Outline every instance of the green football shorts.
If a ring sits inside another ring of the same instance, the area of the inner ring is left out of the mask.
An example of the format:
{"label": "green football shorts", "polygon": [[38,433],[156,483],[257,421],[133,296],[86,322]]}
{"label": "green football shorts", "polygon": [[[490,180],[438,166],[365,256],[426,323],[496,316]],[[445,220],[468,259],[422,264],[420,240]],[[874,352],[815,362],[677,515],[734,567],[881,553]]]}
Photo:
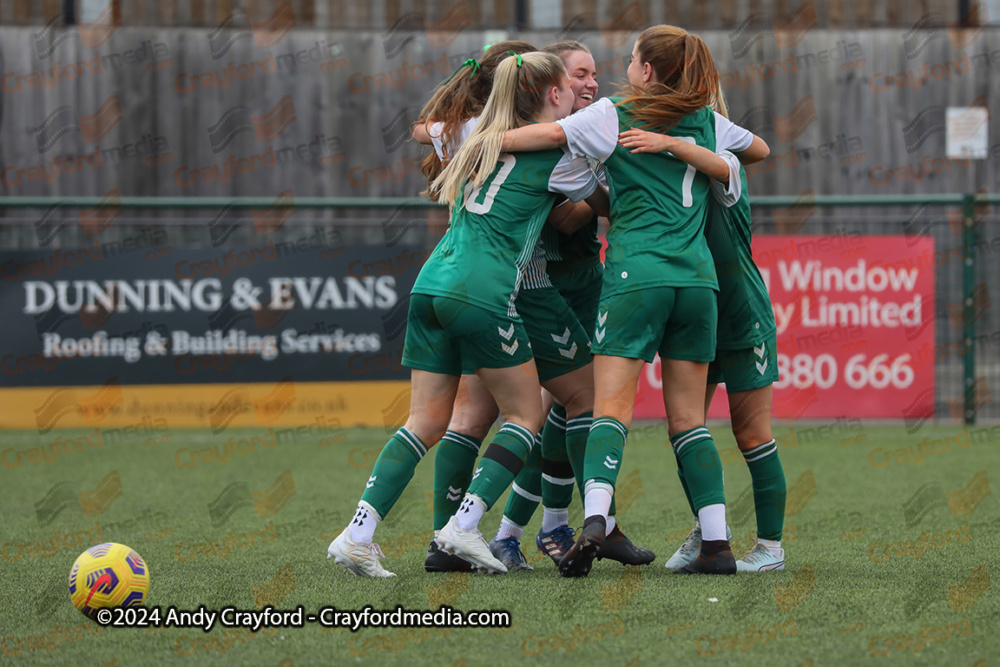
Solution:
{"label": "green football shorts", "polygon": [[564,375],[591,362],[590,341],[585,330],[566,301],[554,287],[547,287],[520,291],[515,302],[515,307],[524,324],[534,357],[540,381],[544,381]]}
{"label": "green football shorts", "polygon": [[662,358],[703,362],[710,362],[715,356],[717,321],[717,298],[714,289],[701,287],[656,287],[637,290],[601,299],[593,339],[593,354],[627,357],[652,362],[657,351]]}
{"label": "green football shorts", "polygon": [[603,265],[598,265],[567,271],[550,271],[549,276],[551,283],[558,291],[572,310],[585,331],[589,334],[594,331],[600,298],[603,279]]}
{"label": "green football shorts", "polygon": [[725,384],[727,392],[731,393],[751,390],[767,386],[777,382],[779,378],[777,354],[776,334],[772,334],[769,338],[758,345],[747,349],[733,350],[717,350],[716,359],[709,365],[707,384]]}
{"label": "green football shorts", "polygon": [[480,307],[453,298],[412,293],[408,310],[407,327],[402,358],[402,365],[415,369],[455,376],[472,373],[478,368],[505,368],[518,366],[532,359],[532,350],[523,324],[520,319],[492,313]]}

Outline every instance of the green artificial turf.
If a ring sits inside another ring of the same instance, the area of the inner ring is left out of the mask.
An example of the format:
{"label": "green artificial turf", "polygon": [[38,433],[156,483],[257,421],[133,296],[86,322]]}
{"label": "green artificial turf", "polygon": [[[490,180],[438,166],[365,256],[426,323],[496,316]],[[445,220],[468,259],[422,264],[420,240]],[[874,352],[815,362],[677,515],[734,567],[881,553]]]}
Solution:
{"label": "green artificial turf", "polygon": [[[1000,578],[1000,503],[991,490],[1000,475],[1000,428],[927,425],[910,435],[902,426],[842,421],[775,426],[789,489],[785,572],[727,577],[681,577],[662,567],[692,525],[662,424],[635,425],[626,448],[617,494],[621,526],[632,539],[658,553],[653,565],[628,569],[608,561],[596,562],[588,579],[564,580],[532,544],[541,519],[540,510],[527,528],[524,547],[535,570],[506,576],[426,574],[422,564],[431,533],[429,495],[433,473],[433,450],[376,536],[395,580],[361,580],[326,559],[326,546],[348,522],[387,432],[365,428],[275,445],[264,430],[178,431],[117,439],[107,432],[67,448],[50,446],[88,432],[0,432],[3,532],[0,565],[0,664],[258,664],[262,665],[361,664],[503,665],[512,664],[662,665],[755,663],[773,665],[936,664],[969,665],[1000,655],[1000,594],[989,582]],[[239,629],[101,629],[72,607],[65,584],[76,555],[99,540],[125,543],[141,553],[151,572],[150,605],[253,609],[266,604],[313,613],[322,606],[427,609],[446,603],[460,610],[507,610],[514,624],[504,629],[326,629],[317,624],[252,633]],[[710,425],[724,459],[734,551],[750,546],[754,527],[750,479],[726,425]],[[502,503],[483,519],[483,533],[490,538],[500,519]],[[579,499],[573,499],[571,524],[582,524]]]}

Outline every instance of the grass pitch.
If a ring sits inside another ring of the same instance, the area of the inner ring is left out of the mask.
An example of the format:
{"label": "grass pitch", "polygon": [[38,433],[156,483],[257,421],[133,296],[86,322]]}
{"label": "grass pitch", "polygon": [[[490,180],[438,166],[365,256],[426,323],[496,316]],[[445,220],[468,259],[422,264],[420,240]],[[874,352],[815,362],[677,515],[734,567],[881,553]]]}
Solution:
{"label": "grass pitch", "polygon": [[[771,665],[908,664],[984,665],[1000,656],[1000,596],[990,582],[998,578],[1000,504],[990,488],[1000,474],[1000,427],[924,426],[912,435],[898,427],[840,420],[829,423],[779,425],[775,430],[789,488],[785,540],[787,571],[753,576],[681,578],[662,567],[691,527],[663,425],[637,425],[632,431],[619,480],[619,515],[626,534],[658,554],[653,565],[630,569],[604,560],[583,580],[564,580],[533,546],[541,512],[527,528],[525,551],[536,570],[502,577],[426,574],[421,566],[431,534],[429,494],[433,472],[432,456],[422,463],[410,487],[376,535],[396,580],[359,580],[324,558],[326,546],[349,520],[375,457],[387,437],[384,429],[352,429],[332,437],[275,443],[267,431],[180,431],[116,438],[105,432],[0,433],[3,526],[0,601],[0,664],[423,664],[448,665],[567,664],[605,665],[726,664],[745,660]],[[183,609],[262,606],[349,609],[438,608],[509,610],[514,624],[505,629],[328,629],[317,625],[252,633],[233,629],[101,629],[78,612],[69,601],[66,578],[77,554],[99,540],[125,543],[143,555],[151,571],[150,604]],[[734,551],[752,545],[754,525],[750,480],[726,425],[710,425],[724,459]],[[484,534],[491,536],[501,518],[502,502],[483,521]],[[582,524],[579,499],[573,499],[570,523]]]}

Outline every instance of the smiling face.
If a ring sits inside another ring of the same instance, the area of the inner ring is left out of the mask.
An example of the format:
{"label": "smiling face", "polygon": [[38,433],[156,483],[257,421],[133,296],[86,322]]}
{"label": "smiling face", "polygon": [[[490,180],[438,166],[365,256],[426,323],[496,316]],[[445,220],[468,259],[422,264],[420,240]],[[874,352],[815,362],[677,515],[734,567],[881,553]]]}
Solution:
{"label": "smiling face", "polygon": [[577,98],[572,80],[564,74],[562,80],[557,96],[558,100],[554,105],[555,119],[561,119],[566,117],[577,109]]}
{"label": "smiling face", "polygon": [[574,112],[589,106],[597,96],[598,87],[595,62],[591,54],[581,51],[565,51],[561,56],[570,78],[570,84],[575,97],[575,102],[572,109]]}

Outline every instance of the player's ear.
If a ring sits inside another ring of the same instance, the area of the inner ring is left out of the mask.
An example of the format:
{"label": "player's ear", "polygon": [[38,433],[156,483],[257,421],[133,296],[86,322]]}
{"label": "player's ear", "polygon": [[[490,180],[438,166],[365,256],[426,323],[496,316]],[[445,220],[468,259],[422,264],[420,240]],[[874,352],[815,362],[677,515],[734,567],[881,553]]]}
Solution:
{"label": "player's ear", "polygon": [[552,86],[549,90],[548,96],[548,100],[552,106],[558,107],[561,99],[561,96],[565,94],[565,91],[561,91],[557,86]]}

